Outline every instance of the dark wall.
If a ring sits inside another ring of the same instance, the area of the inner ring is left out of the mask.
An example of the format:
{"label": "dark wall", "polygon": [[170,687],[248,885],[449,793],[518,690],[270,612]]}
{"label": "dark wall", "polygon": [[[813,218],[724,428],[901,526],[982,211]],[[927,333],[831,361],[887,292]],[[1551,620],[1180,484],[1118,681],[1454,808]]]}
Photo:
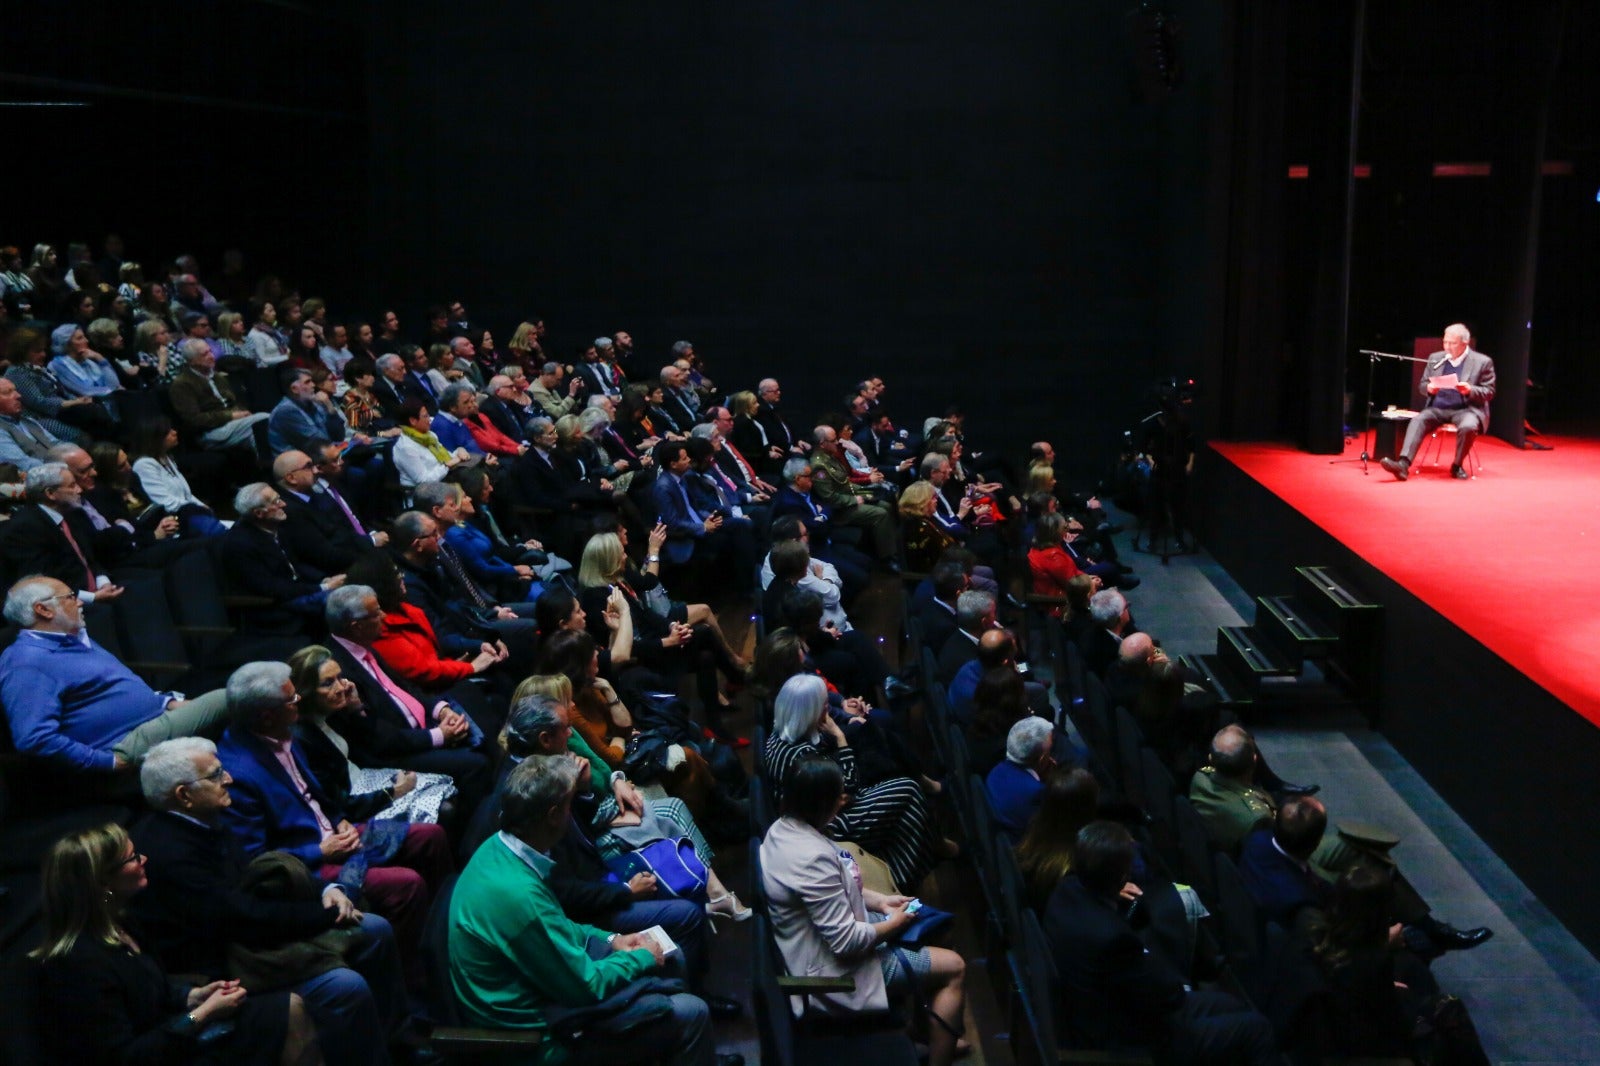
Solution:
{"label": "dark wall", "polygon": [[842,6],[729,3],[677,6],[374,5],[368,36],[374,118],[372,283],[416,302],[459,294],[480,318],[506,329],[523,316],[544,315],[564,351],[579,339],[628,327],[654,362],[676,338],[693,339],[721,383],[744,387],[769,370],[783,376],[787,404],[808,418],[868,371],[888,378],[894,408],[919,417],[954,399],[968,406],[978,437],[1022,446],[1039,425],[1063,442],[1086,445],[1097,468],[1122,427],[1150,409],[1144,395],[1159,371],[1197,372],[1204,306],[1206,143],[1220,27],[1208,3],[1168,4],[1182,22],[1185,81],[1176,93],[1147,104],[1135,90],[1135,40],[1123,5],[1041,4],[978,7],[942,0],[934,3]]}
{"label": "dark wall", "polygon": [[[117,231],[149,276],[174,255],[193,251],[213,271],[224,248],[244,249],[248,267],[306,280],[323,295],[354,295],[358,250],[364,245],[366,112],[357,8],[344,0],[303,4],[282,0],[233,0],[219,5],[160,0],[134,4],[89,0],[77,4],[18,4],[0,56],[0,112],[6,146],[2,244],[52,243],[64,255],[68,241],[88,241],[98,257],[105,233]],[[18,106],[60,101],[73,107]]]}

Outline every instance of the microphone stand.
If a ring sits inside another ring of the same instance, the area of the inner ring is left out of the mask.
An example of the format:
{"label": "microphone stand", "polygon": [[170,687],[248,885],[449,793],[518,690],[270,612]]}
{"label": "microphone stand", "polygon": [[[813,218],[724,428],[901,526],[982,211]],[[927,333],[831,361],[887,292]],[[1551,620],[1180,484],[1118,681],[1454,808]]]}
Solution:
{"label": "microphone stand", "polygon": [[1330,465],[1344,463],[1361,462],[1363,476],[1369,475],[1368,465],[1371,459],[1370,448],[1370,436],[1372,424],[1372,401],[1374,370],[1379,359],[1384,358],[1405,361],[1427,363],[1426,358],[1362,349],[1358,353],[1368,357],[1369,362],[1366,387],[1364,426],[1362,438],[1363,448],[1358,458],[1342,458],[1328,461]]}

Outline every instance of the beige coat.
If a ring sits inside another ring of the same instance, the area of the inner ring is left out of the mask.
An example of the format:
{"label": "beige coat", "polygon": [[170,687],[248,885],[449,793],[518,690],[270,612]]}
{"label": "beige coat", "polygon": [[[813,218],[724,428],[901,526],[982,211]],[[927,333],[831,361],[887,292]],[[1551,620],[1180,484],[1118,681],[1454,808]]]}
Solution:
{"label": "beige coat", "polygon": [[888,997],[876,948],[877,938],[874,925],[869,921],[854,860],[833,841],[811,826],[787,816],[774,822],[760,848],[764,885],[774,931],[787,972],[794,976],[854,977],[854,991],[790,998],[797,1017],[804,1013],[807,1001],[831,1013],[888,1009]]}

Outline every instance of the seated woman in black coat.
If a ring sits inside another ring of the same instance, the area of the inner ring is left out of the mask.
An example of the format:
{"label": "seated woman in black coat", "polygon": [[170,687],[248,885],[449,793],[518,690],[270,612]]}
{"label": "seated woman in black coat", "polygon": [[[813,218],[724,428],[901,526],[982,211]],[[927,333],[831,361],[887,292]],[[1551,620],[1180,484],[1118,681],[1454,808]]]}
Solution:
{"label": "seated woman in black coat", "polygon": [[620,592],[633,628],[632,656],[651,669],[672,678],[693,670],[700,698],[707,715],[717,716],[732,705],[728,697],[718,688],[718,670],[734,685],[742,684],[748,667],[729,649],[719,630],[707,621],[694,622],[692,609],[685,609],[683,621],[652,611],[630,578],[621,540],[616,533],[601,533],[591,537],[584,549],[578,573],[581,600],[590,634],[604,644],[611,636],[605,612],[615,590]]}
{"label": "seated woman in black coat", "polygon": [[773,577],[762,598],[762,615],[769,630],[786,626],[801,634],[821,671],[845,691],[886,705],[888,701],[883,687],[890,672],[881,652],[871,638],[858,629],[842,632],[831,622],[823,623],[826,604],[820,594],[799,584],[811,566],[810,550],[802,540],[775,543],[769,555]]}
{"label": "seated woman in black coat", "polygon": [[294,993],[248,994],[237,982],[220,980],[197,986],[166,975],[158,961],[143,949],[123,913],[127,901],[148,884],[143,860],[120,825],[109,824],[76,831],[59,840],[46,855],[42,871],[44,942],[33,954],[42,964],[38,1023],[50,1061],[86,1066],[129,1063],[285,1066],[321,1061],[313,1024],[301,998]]}

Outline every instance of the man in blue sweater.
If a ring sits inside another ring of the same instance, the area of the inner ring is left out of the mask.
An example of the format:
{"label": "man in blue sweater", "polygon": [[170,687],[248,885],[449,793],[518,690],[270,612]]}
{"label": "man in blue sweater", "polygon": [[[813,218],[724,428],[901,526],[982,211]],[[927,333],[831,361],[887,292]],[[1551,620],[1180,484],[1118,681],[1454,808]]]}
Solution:
{"label": "man in blue sweater", "polygon": [[0,656],[0,696],[17,751],[67,769],[108,775],[134,766],[151,746],[168,739],[222,730],[226,709],[225,693],[220,690],[187,701],[180,692],[156,692],[106,650],[95,644],[85,631],[78,594],[53,577],[29,576],[17,581],[7,593],[4,606],[5,619],[22,629],[15,643]]}

